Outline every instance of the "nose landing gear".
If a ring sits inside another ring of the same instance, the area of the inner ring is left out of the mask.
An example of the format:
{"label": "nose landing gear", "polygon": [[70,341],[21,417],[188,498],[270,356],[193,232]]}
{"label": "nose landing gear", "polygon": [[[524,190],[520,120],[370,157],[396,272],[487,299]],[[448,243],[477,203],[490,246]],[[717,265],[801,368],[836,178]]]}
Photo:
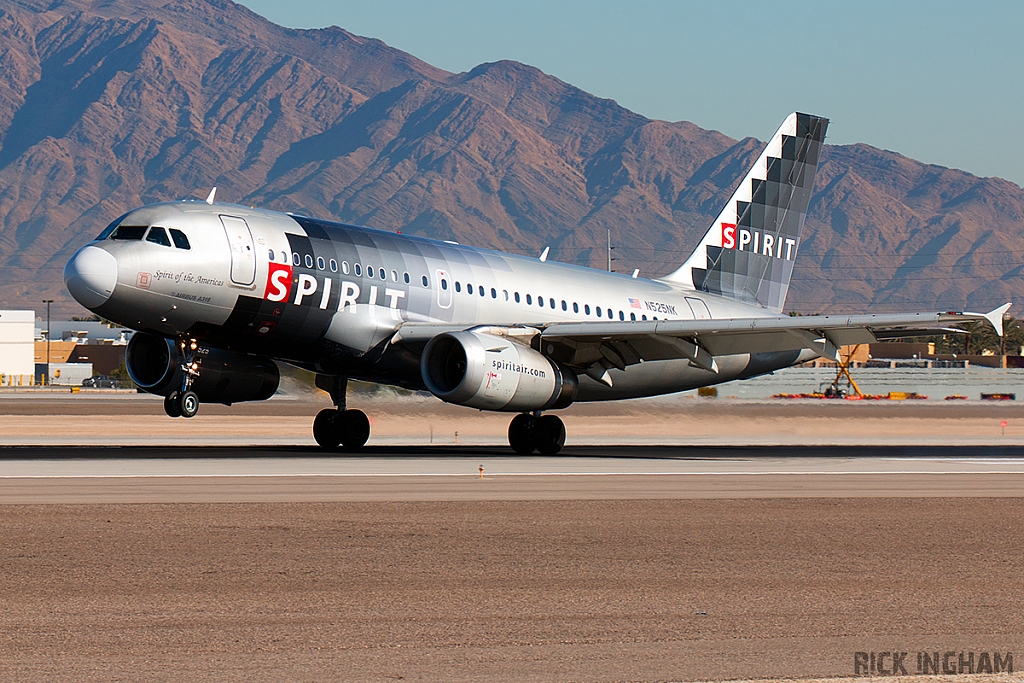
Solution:
{"label": "nose landing gear", "polygon": [[313,423],[313,437],[324,450],[338,450],[339,445],[347,451],[357,451],[365,445],[370,433],[370,423],[363,411],[346,409],[347,378],[317,374],[316,385],[330,394],[336,408],[320,410]]}
{"label": "nose landing gear", "polygon": [[558,453],[564,445],[566,432],[563,422],[556,415],[540,415],[524,413],[516,416],[510,423],[508,433],[509,444],[516,453],[522,455],[529,455],[536,450],[545,455],[553,455]]}
{"label": "nose landing gear", "polygon": [[180,391],[173,391],[164,398],[164,410],[169,417],[182,417],[191,418],[197,414],[200,402],[196,393],[191,390],[191,385],[199,375],[200,360],[198,356],[198,344],[196,338],[183,337],[178,339],[178,346],[181,351],[184,361],[181,366],[183,374],[182,386]]}

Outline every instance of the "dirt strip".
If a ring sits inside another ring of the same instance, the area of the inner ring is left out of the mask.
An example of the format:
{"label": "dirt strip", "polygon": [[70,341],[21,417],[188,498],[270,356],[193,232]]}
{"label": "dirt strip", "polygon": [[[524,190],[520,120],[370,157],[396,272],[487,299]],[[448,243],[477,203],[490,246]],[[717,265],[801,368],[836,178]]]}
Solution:
{"label": "dirt strip", "polygon": [[975,667],[1012,655],[1018,668],[1024,660],[1024,553],[1020,553],[1024,499],[846,499],[675,500],[0,506],[3,556],[0,574],[0,680],[25,681],[643,681],[852,676],[860,653],[890,653],[878,661],[891,668],[895,651],[908,674],[918,673],[919,656]]}

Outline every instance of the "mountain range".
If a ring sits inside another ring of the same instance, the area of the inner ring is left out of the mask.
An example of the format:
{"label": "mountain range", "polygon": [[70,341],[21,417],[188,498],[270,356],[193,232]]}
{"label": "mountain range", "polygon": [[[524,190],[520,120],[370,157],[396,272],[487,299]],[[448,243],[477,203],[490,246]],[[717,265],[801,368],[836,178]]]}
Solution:
{"label": "mountain range", "polygon": [[[551,259],[605,268],[609,229],[617,270],[656,277],[672,270],[688,255],[765,143],[751,137],[739,141],[691,123],[652,120],[516,61],[481,64],[467,73],[449,74],[389,45],[336,28],[298,30],[281,27],[228,0],[3,0],[0,11],[0,189],[0,308],[39,308],[42,299],[54,298],[57,313],[83,312],[65,292],[60,274],[67,257],[121,213],[144,203],[204,196],[217,185],[218,199],[527,254],[551,247]],[[928,309],[988,309],[1016,297],[1024,274],[1024,189],[1010,182],[932,165],[863,144],[825,147],[786,309],[802,312]]]}

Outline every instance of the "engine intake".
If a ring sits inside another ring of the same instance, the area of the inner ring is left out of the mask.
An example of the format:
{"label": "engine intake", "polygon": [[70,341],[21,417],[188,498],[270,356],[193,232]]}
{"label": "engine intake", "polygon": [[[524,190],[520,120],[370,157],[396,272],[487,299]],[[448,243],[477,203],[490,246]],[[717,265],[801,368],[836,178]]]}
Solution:
{"label": "engine intake", "polygon": [[518,412],[563,408],[571,404],[577,395],[578,381],[573,371],[558,364],[531,348],[506,338],[474,331],[459,331],[436,336],[427,343],[421,358],[421,375],[426,386],[434,395],[447,402],[487,410]]}
{"label": "engine intake", "polygon": [[[239,402],[269,399],[278,389],[280,378],[279,368],[272,360],[221,349],[200,346],[198,350],[200,360],[200,375],[193,381],[192,388],[202,402],[230,404]],[[126,366],[130,376],[137,386],[147,392],[165,396],[180,388],[183,378],[182,364],[185,359],[172,340],[142,332],[134,334],[126,350]]]}

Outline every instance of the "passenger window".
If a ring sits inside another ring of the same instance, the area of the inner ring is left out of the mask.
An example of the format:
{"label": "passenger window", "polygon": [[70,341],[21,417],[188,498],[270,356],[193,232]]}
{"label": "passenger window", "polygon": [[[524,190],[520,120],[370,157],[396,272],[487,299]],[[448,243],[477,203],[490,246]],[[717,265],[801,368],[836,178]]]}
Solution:
{"label": "passenger window", "polygon": [[543,308],[544,304],[544,299],[541,295],[537,299],[538,306]]}
{"label": "passenger window", "polygon": [[[448,289],[448,283],[446,279],[442,279],[441,282],[441,287],[444,291]],[[458,285],[458,283],[455,284]]]}
{"label": "passenger window", "polygon": [[[189,239],[185,237],[185,233],[175,227],[171,227],[171,240],[178,249],[191,249],[191,245],[187,243]],[[286,261],[289,259],[285,256],[285,252],[281,252],[281,256],[282,260]]]}
{"label": "passenger window", "polygon": [[403,276],[404,281],[406,284],[410,284],[411,280],[410,276],[408,272],[405,272]]}
{"label": "passenger window", "polygon": [[619,313],[619,317],[620,321],[625,321],[624,314],[620,309]]}
{"label": "passenger window", "polygon": [[455,291],[457,292],[461,292],[461,283],[458,281],[456,281],[455,284]]}
{"label": "passenger window", "polygon": [[318,270],[324,270],[325,268],[325,261],[323,257],[317,257],[317,262],[316,260]]}
{"label": "passenger window", "polygon": [[273,250],[269,250],[269,254],[268,257],[270,262],[274,262],[275,260],[275,253]]}
{"label": "passenger window", "polygon": [[423,287],[427,287],[429,286],[429,282],[427,276],[423,275],[425,276],[422,276],[422,285]]}
{"label": "passenger window", "polygon": [[347,261],[342,261],[341,265],[342,273],[346,275],[350,274],[350,269],[349,265]]}
{"label": "passenger window", "polygon": [[483,297],[486,295],[485,289],[482,285],[478,289],[480,296]]}
{"label": "passenger window", "polygon": [[305,258],[305,264],[307,268],[312,268],[313,266],[313,259],[312,255],[306,253]]}
{"label": "passenger window", "polygon": [[556,303],[554,299],[550,297],[549,301],[550,307],[553,309],[557,308],[556,307]]}
{"label": "passenger window", "polygon": [[[171,240],[178,249],[191,249],[191,245],[187,243],[189,239],[185,237],[185,233],[175,227],[171,227]],[[281,252],[282,259],[285,255],[285,252]]]}
{"label": "passenger window", "polygon": [[599,305],[597,308],[596,306],[596,313],[597,317],[602,317],[602,309]]}
{"label": "passenger window", "polygon": [[152,227],[149,232],[145,240],[162,246],[171,247],[170,241],[164,228],[160,227]]}
{"label": "passenger window", "polygon": [[518,292],[514,292],[514,299],[516,303],[520,303],[520,295]]}
{"label": "passenger window", "polygon": [[361,276],[362,272],[360,263],[359,265],[357,262],[354,266],[355,275],[357,276]]}
{"label": "passenger window", "polygon": [[607,310],[607,315],[608,319],[613,319],[613,311],[610,309]]}
{"label": "passenger window", "polygon": [[497,292],[495,288],[491,288],[491,295],[492,299],[496,299],[497,297]]}
{"label": "passenger window", "polygon": [[467,293],[469,294],[473,294],[474,292],[474,288],[472,284],[467,283],[466,287],[467,289]]}
{"label": "passenger window", "polygon": [[[397,271],[394,270],[393,269],[391,273],[392,277],[392,281],[394,282],[398,282],[398,276]],[[406,274],[406,282],[408,282],[408,277]]]}
{"label": "passenger window", "polygon": [[113,240],[136,241],[141,241],[147,230],[147,226],[125,226],[123,225],[116,228],[111,234],[109,239]]}
{"label": "passenger window", "polygon": [[645,321],[647,320],[647,316],[645,315],[646,314],[642,315],[642,320]]}
{"label": "passenger window", "polygon": [[630,317],[631,321],[636,321],[636,318],[635,313],[630,313]]}
{"label": "passenger window", "polygon": [[578,303],[574,302],[573,305],[574,314],[575,313],[579,313],[579,308]]}
{"label": "passenger window", "polygon": [[588,303],[584,307],[585,314],[589,316],[591,313],[591,309]]}
{"label": "passenger window", "polygon": [[526,294],[526,301],[527,305],[532,305],[532,297],[530,294]]}
{"label": "passenger window", "polygon": [[298,253],[297,252],[293,252],[292,257],[292,261],[294,266],[299,266],[301,263],[301,259]]}
{"label": "passenger window", "polygon": [[373,279],[375,270],[374,267],[368,267],[366,268],[366,272],[367,278]]}
{"label": "passenger window", "polygon": [[563,311],[567,311],[567,305],[565,300],[562,300],[561,303],[561,307]]}
{"label": "passenger window", "polygon": [[503,298],[505,302],[509,301],[509,294],[507,290],[503,290]]}
{"label": "passenger window", "polygon": [[336,260],[335,259],[331,259],[329,263],[331,271],[336,273],[338,269],[338,264]]}
{"label": "passenger window", "polygon": [[[280,255],[281,255],[281,262],[287,264],[288,262],[288,258],[286,252],[282,251]],[[176,230],[172,229],[172,237],[174,237],[175,232],[178,232]]]}
{"label": "passenger window", "polygon": [[380,268],[379,271],[379,275],[381,280],[386,280],[386,273],[384,268]]}

